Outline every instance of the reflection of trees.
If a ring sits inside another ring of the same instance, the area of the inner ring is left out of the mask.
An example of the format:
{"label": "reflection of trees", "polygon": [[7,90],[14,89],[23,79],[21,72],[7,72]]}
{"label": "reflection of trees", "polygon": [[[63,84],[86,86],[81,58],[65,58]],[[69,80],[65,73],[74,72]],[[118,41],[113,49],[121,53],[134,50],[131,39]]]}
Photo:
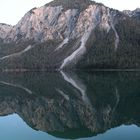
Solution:
{"label": "reflection of trees", "polygon": [[[134,73],[83,73],[75,74],[77,73],[70,73],[62,72],[60,73],[46,73],[48,74],[37,73],[7,74],[0,75],[0,84],[0,115],[7,115],[12,113],[16,113],[20,115],[25,121],[28,125],[35,129],[48,132],[58,132],[63,135],[63,132],[68,132],[74,130],[75,133],[80,130],[89,131],[94,134],[101,133],[113,127],[118,126],[122,124],[131,124],[133,123],[139,125],[139,114],[140,110],[139,106],[139,101],[140,97],[139,92],[139,73],[132,74]],[[29,89],[32,93],[31,95],[27,92]]]}

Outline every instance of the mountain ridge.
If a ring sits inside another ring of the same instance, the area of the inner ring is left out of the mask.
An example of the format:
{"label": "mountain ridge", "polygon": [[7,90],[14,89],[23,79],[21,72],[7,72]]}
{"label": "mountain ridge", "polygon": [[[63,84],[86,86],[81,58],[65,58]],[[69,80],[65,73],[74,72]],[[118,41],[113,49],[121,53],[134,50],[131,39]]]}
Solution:
{"label": "mountain ridge", "polygon": [[[95,3],[94,1],[86,0],[67,1],[61,0],[55,0],[39,8],[34,8],[27,12],[23,18],[14,26],[5,25],[1,24],[0,29],[0,39],[1,43],[0,52],[0,66],[4,69],[52,69],[77,68],[77,66],[81,69],[86,67],[91,68],[115,68],[134,68],[139,66],[138,62],[133,66],[126,66],[122,67],[121,61],[115,58],[121,44],[124,49],[127,44],[126,42],[127,38],[131,38],[131,43],[130,44],[134,45],[133,42],[134,39],[137,48],[139,45],[139,30],[135,29],[140,27],[139,20],[136,18],[130,17],[124,13],[117,10],[111,9],[107,7],[102,4]],[[129,30],[133,30],[134,38],[133,40],[131,35],[126,38],[126,33],[124,32],[129,32]],[[124,24],[127,24],[128,21],[130,25],[128,31],[122,31],[126,29],[125,25],[123,30],[121,26]],[[11,48],[7,47],[3,47],[13,43]],[[108,62],[104,62],[105,59],[101,58],[102,56],[106,58]],[[96,51],[94,48],[99,45]],[[35,47],[28,47],[32,45]],[[110,62],[115,60],[117,62]],[[15,55],[16,53],[21,55]],[[96,61],[96,55],[98,56]],[[38,53],[39,50],[40,56]],[[135,25],[136,27],[132,26]]]}

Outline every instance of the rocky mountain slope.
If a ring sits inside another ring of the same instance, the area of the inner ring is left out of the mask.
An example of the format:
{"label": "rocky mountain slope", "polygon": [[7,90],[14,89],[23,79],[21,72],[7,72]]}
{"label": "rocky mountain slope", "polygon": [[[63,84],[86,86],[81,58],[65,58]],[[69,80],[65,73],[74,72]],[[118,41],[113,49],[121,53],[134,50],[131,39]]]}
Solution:
{"label": "rocky mountain slope", "polygon": [[75,68],[83,69],[87,68],[91,69],[95,68],[140,68],[140,25],[140,21],[136,18],[129,16],[125,13],[109,8],[101,4],[88,0],[55,0],[39,8],[34,8],[27,13],[25,15],[15,26],[11,26],[4,24],[0,24],[0,68],[4,70],[7,69],[37,69],[37,70]]}

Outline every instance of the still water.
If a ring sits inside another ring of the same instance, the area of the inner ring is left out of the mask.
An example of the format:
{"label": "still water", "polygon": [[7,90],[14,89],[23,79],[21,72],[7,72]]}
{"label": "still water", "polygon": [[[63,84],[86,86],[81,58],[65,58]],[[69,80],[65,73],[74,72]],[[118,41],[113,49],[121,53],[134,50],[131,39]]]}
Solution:
{"label": "still water", "polygon": [[125,140],[123,139],[132,140],[140,140],[140,73],[138,72],[77,72],[43,73],[32,73],[4,73],[0,74],[0,139],[5,140],[58,140],[67,139],[90,140]]}

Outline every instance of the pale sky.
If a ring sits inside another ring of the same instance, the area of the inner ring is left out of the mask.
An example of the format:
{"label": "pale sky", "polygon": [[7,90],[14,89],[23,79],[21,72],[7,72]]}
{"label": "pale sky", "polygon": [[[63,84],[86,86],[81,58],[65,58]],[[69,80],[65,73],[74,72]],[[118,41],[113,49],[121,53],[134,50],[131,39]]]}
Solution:
{"label": "pale sky", "polygon": [[[50,1],[52,0],[0,0],[0,23],[5,23],[9,24],[14,25],[23,17],[26,12],[35,7],[39,7],[44,5]],[[100,2],[109,7],[120,10],[124,10],[128,9],[133,10],[139,7],[140,9],[140,0],[95,0],[96,2]]]}

